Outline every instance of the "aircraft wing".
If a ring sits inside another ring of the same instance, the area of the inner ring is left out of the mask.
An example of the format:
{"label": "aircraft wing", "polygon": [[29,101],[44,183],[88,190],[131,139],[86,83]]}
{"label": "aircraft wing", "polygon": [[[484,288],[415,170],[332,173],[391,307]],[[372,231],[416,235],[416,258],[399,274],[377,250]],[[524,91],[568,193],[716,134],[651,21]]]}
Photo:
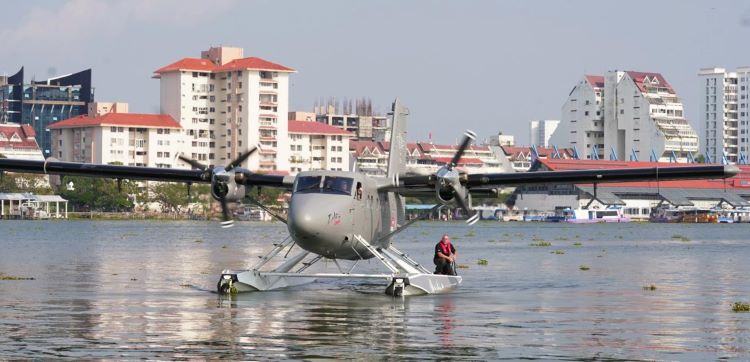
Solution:
{"label": "aircraft wing", "polygon": [[693,179],[707,179],[728,178],[737,174],[739,170],[735,165],[717,165],[713,166],[691,166],[669,167],[633,168],[623,169],[597,169],[557,171],[520,172],[512,173],[477,174],[467,175],[466,186],[470,188],[477,187],[500,186],[515,186],[533,184],[543,184],[564,183],[571,184],[644,181],[659,181]]}
{"label": "aircraft wing", "polygon": [[[709,166],[652,167],[648,168],[610,169],[597,169],[557,171],[520,172],[477,174],[470,174],[461,180],[461,184],[468,189],[484,189],[494,187],[527,185],[532,184],[567,184],[645,181],[660,181],[690,179],[707,179],[728,178],[737,174],[740,170],[734,165],[714,165]],[[427,175],[423,176],[409,176],[401,178],[397,189],[406,191],[412,189],[417,190],[435,186],[438,181],[437,175]]]}
{"label": "aircraft wing", "polygon": [[[195,170],[128,166],[80,163],[55,161],[42,161],[11,159],[0,159],[0,171],[46,174],[81,176],[138,180],[196,183],[211,183],[211,170]],[[241,180],[245,185],[289,188],[294,179],[283,176],[256,174],[243,169]]]}

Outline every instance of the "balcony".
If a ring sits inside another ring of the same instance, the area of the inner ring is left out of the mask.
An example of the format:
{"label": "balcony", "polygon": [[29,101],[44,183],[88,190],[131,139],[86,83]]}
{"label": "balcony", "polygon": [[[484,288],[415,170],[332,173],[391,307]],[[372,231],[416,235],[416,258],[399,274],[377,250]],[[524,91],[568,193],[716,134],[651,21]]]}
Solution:
{"label": "balcony", "polygon": [[272,142],[277,140],[276,136],[267,136],[261,135],[259,138],[260,141],[263,141]]}

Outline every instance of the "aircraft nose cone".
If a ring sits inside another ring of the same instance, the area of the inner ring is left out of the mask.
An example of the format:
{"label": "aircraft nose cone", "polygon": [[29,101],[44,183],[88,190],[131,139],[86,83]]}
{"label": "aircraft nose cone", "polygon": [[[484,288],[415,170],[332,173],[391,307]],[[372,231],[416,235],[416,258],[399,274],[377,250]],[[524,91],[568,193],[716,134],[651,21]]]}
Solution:
{"label": "aircraft nose cone", "polygon": [[295,195],[290,204],[288,223],[289,229],[299,246],[306,250],[322,254],[331,253],[341,245],[351,228],[345,227],[351,224],[349,210],[351,202],[347,196],[337,195],[309,194],[311,195]]}

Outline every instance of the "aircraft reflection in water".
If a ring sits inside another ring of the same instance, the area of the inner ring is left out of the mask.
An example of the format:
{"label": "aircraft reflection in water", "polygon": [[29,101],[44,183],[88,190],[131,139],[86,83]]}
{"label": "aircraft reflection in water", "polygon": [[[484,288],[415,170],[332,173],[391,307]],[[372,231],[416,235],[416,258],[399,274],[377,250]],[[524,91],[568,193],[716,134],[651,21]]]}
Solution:
{"label": "aircraft reflection in water", "polygon": [[[430,294],[445,291],[461,283],[461,276],[436,275],[394,247],[392,237],[415,222],[405,220],[404,196],[434,196],[438,201],[438,206],[449,205],[461,208],[469,217],[466,223],[473,224],[480,217],[472,208],[472,196],[486,197],[497,194],[497,187],[533,184],[623,182],[629,181],[716,178],[730,177],[737,173],[736,166],[688,166],[682,167],[502,173],[468,175],[456,167],[476,135],[467,130],[452,160],[432,175],[410,175],[406,173],[407,142],[406,137],[407,110],[397,99],[392,106],[392,132],[386,177],[372,176],[357,172],[335,171],[317,171],[301,172],[295,177],[256,174],[239,166],[258,148],[253,147],[228,165],[209,167],[180,155],[182,160],[193,166],[194,170],[137,167],[61,162],[50,159],[39,161],[0,159],[0,170],[23,172],[177,182],[194,183],[211,183],[211,195],[221,203],[224,228],[233,225],[226,203],[243,200],[252,187],[273,187],[292,191],[288,219],[273,215],[287,225],[291,237],[278,244],[250,270],[223,270],[217,288],[223,293],[269,290],[305,283],[316,278],[374,278],[389,281],[385,292],[392,295]],[[353,272],[358,261],[377,258],[388,271],[381,274],[358,274]],[[339,273],[308,273],[307,268],[324,258],[332,260],[339,267]],[[337,262],[342,259],[356,262],[346,270]],[[265,267],[274,258],[281,262],[274,268]],[[302,250],[290,255],[295,244]],[[268,210],[264,205],[256,202],[258,206]]]}

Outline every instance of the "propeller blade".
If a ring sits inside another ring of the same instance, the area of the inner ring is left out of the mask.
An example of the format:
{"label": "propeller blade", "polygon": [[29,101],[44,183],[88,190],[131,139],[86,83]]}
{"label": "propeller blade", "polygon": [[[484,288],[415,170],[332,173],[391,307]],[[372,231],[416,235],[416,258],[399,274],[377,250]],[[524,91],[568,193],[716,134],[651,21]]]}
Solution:
{"label": "propeller blade", "polygon": [[451,169],[456,166],[459,162],[465,151],[468,148],[472,141],[476,139],[476,134],[470,130],[465,130],[464,137],[458,149],[454,155],[448,167]]}
{"label": "propeller blade", "polygon": [[461,209],[469,216],[466,222],[468,225],[472,225],[478,221],[479,217],[479,213],[475,212],[474,210],[470,210],[464,199],[454,190],[453,193],[456,201]]}
{"label": "propeller blade", "polygon": [[222,210],[223,221],[221,223],[221,227],[224,228],[229,228],[233,226],[233,221],[229,213],[227,202],[225,197],[221,197],[219,201],[220,201]]}
{"label": "propeller blade", "polygon": [[236,159],[231,162],[225,167],[225,171],[229,171],[238,166],[257,150],[257,146],[242,154]]}
{"label": "propeller blade", "polygon": [[201,163],[197,161],[187,157],[182,154],[178,156],[179,159],[191,165],[194,169],[198,169],[204,171],[206,170],[207,166],[206,166]]}

